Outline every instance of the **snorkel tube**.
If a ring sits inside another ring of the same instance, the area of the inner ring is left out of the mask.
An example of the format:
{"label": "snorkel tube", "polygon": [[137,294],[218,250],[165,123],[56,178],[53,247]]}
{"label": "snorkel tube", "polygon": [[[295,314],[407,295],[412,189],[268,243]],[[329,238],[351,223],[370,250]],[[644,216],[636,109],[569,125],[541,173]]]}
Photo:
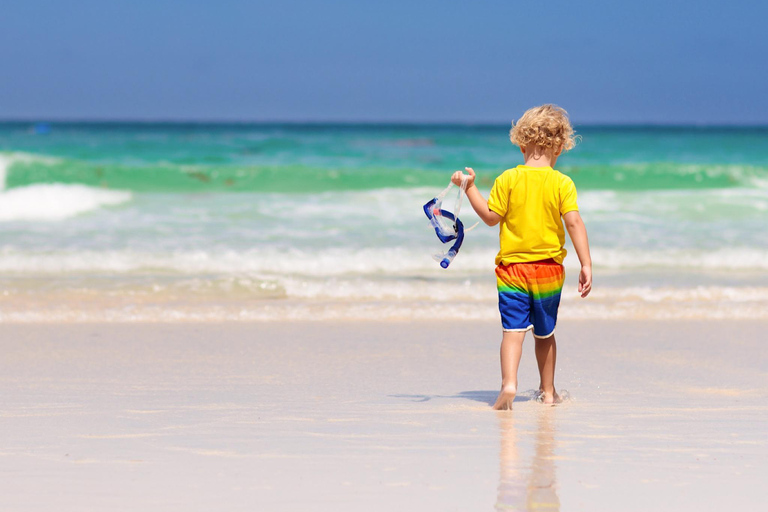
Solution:
{"label": "snorkel tube", "polygon": [[462,221],[456,217],[451,213],[441,209],[441,215],[450,220],[455,220],[456,231],[455,242],[444,256],[444,257],[440,262],[440,266],[444,269],[448,267],[458,253],[464,239],[464,227]]}

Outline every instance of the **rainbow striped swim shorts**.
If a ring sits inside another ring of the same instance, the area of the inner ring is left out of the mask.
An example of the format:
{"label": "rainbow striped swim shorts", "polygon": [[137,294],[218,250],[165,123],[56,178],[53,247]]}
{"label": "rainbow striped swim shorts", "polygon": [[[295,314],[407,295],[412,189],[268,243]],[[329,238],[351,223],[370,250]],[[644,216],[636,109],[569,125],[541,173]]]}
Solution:
{"label": "rainbow striped swim shorts", "polygon": [[526,331],[533,328],[534,337],[545,338],[554,333],[565,274],[564,267],[553,260],[546,260],[538,262],[502,264],[497,266],[496,271],[500,313],[504,331]]}

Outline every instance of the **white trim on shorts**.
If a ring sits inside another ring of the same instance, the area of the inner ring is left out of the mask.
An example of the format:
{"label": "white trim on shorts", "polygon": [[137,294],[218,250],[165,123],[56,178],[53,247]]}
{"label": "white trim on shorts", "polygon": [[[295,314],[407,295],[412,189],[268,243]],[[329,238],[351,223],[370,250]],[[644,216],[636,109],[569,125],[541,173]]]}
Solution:
{"label": "white trim on shorts", "polygon": [[549,334],[545,335],[536,335],[534,332],[533,335],[534,337],[540,339],[544,339],[549,337],[553,335],[556,329],[556,326]]}
{"label": "white trim on shorts", "polygon": [[503,329],[503,332],[527,332],[528,330],[532,330],[534,326],[532,324],[525,328],[509,329]]}

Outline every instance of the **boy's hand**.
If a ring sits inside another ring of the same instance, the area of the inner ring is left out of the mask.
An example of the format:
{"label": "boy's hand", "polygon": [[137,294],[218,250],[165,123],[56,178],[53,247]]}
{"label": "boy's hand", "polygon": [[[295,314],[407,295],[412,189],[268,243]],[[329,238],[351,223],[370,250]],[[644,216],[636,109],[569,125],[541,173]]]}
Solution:
{"label": "boy's hand", "polygon": [[469,167],[465,167],[465,169],[468,173],[468,176],[464,174],[460,171],[457,171],[452,175],[451,182],[457,186],[461,186],[462,182],[462,176],[466,177],[466,181],[467,183],[466,188],[468,189],[474,184],[475,176],[475,171]]}
{"label": "boy's hand", "polygon": [[590,266],[582,266],[579,276],[579,283],[578,290],[582,298],[584,298],[590,293],[592,285],[592,270]]}

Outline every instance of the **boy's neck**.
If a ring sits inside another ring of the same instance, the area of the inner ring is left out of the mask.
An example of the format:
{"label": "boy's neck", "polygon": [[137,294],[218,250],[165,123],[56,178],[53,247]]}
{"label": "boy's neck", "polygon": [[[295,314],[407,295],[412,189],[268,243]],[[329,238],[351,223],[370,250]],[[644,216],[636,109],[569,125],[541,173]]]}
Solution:
{"label": "boy's neck", "polygon": [[525,148],[520,148],[524,156],[524,165],[530,167],[555,167],[559,153],[551,149],[547,149],[531,145]]}

